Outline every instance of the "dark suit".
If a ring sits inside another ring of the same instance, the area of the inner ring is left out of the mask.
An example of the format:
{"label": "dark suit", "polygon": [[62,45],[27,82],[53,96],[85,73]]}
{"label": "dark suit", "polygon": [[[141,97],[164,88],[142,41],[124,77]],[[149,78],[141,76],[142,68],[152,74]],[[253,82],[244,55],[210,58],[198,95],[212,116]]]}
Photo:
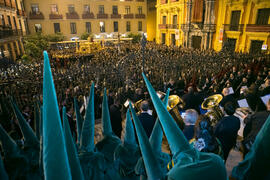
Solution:
{"label": "dark suit", "polygon": [[138,117],[148,137],[149,138],[152,132],[153,126],[154,128],[155,121],[154,117],[151,115],[147,113],[143,112],[138,116]]}
{"label": "dark suit", "polygon": [[116,135],[120,138],[121,138],[122,124],[122,119],[121,114],[120,107],[115,105],[116,104],[114,104],[110,106],[110,114],[112,129],[115,134]]}
{"label": "dark suit", "polygon": [[198,97],[193,93],[188,93],[186,94],[182,97],[182,98],[185,103],[185,105],[184,110],[191,109],[195,109],[198,113],[200,112],[199,107],[200,104],[199,101]]}
{"label": "dark suit", "polygon": [[220,106],[224,107],[226,103],[231,102],[234,106],[236,109],[238,106],[238,104],[236,100],[233,96],[234,95],[230,94],[226,96],[223,96],[225,97],[221,100],[220,105]]}
{"label": "dark suit", "polygon": [[193,138],[194,134],[194,125],[186,125],[183,130],[183,133],[187,140],[189,141]]}
{"label": "dark suit", "polygon": [[240,122],[239,118],[236,117],[232,115],[233,116],[226,116],[221,119],[217,124],[215,128],[214,134],[220,141],[221,142],[224,155],[224,160],[226,161],[227,158],[230,151],[236,143],[237,135],[238,131],[240,127]]}

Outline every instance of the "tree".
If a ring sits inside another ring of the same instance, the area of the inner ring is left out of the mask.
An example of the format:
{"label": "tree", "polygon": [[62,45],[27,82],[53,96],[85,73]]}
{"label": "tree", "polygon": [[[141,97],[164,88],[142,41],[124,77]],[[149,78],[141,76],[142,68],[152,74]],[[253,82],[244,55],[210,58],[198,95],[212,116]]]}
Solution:
{"label": "tree", "polygon": [[132,38],[132,43],[139,43],[142,37],[142,35],[140,34],[136,34],[130,33],[129,35],[128,33],[128,38]]}
{"label": "tree", "polygon": [[82,40],[87,40],[89,36],[91,39],[92,35],[93,34],[89,33],[86,32],[82,34],[80,38]]}

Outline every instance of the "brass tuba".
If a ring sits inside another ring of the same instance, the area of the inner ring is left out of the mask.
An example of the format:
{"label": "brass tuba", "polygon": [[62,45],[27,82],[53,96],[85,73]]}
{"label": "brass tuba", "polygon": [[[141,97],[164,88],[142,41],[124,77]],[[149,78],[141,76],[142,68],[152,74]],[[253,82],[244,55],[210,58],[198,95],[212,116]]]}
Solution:
{"label": "brass tuba", "polygon": [[176,122],[180,129],[183,129],[184,127],[184,123],[183,119],[180,114],[179,109],[180,108],[184,109],[185,103],[179,96],[175,95],[170,95],[172,96],[169,96],[167,109],[172,116],[173,118]]}
{"label": "brass tuba", "polygon": [[202,106],[201,104],[202,109],[208,110],[208,111],[205,115],[209,117],[211,121],[211,125],[214,126],[218,123],[217,122],[221,120],[224,115],[222,111],[219,106],[220,101],[224,98],[223,97],[221,94],[216,94],[211,96],[210,96],[203,101]]}

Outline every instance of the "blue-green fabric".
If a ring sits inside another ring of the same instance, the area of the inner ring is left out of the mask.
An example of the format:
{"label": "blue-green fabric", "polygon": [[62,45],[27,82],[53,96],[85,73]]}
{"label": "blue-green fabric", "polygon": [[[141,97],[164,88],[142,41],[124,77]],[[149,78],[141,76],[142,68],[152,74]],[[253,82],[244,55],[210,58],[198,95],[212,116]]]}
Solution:
{"label": "blue-green fabric", "polygon": [[19,126],[24,137],[25,142],[25,146],[32,146],[37,147],[39,146],[39,142],[35,134],[29,124],[28,124],[23,116],[20,111],[15,101],[13,100],[10,101],[13,103],[11,103],[16,116],[19,123]]}
{"label": "blue-green fabric", "polygon": [[135,134],[133,125],[131,120],[129,108],[126,113],[126,124],[125,131],[124,144],[128,144],[135,145],[135,147],[137,143],[136,142]]}
{"label": "blue-green fabric", "polygon": [[5,169],[2,159],[1,155],[0,154],[0,179],[3,180],[8,180],[8,176]]}
{"label": "blue-green fabric", "polygon": [[44,51],[44,61],[43,84],[43,158],[44,178],[50,180],[70,180],[72,179],[69,165],[68,160],[66,147],[59,111],[56,95],[55,89],[52,76],[48,55],[46,51]]}
{"label": "blue-green fabric", "polygon": [[104,137],[106,135],[111,135],[113,133],[112,130],[110,117],[108,104],[107,95],[106,89],[105,87],[103,95],[102,110],[102,121],[103,129],[103,133]]}
{"label": "blue-green fabric", "polygon": [[235,167],[233,168],[232,175],[234,177],[238,180],[254,180],[252,179],[268,180],[270,177],[270,115],[268,118],[261,129],[257,135],[254,143],[251,148],[250,153],[246,154],[245,159],[241,162]]}
{"label": "blue-green fabric", "polygon": [[37,102],[35,102],[34,107],[34,113],[35,127],[35,134],[38,140],[40,139],[40,114],[39,110],[40,112],[39,108],[40,110],[39,103]]}
{"label": "blue-green fabric", "polygon": [[92,83],[90,90],[90,94],[88,104],[86,110],[86,114],[82,129],[80,145],[80,149],[81,151],[92,152],[94,149],[94,137],[95,123],[94,104],[94,83]]}
{"label": "blue-green fabric", "polygon": [[76,119],[77,133],[77,139],[78,143],[80,143],[81,135],[82,127],[83,123],[83,119],[80,113],[80,111],[77,100],[76,99],[75,97],[74,100],[74,107],[76,115]]}
{"label": "blue-green fabric", "polygon": [[7,133],[4,129],[0,123],[0,135],[1,145],[3,146],[1,146],[4,153],[5,157],[12,156],[16,156],[20,153],[20,149],[19,148],[15,142]]}
{"label": "blue-green fabric", "polygon": [[134,123],[138,138],[139,144],[144,162],[145,167],[148,179],[151,180],[153,180],[162,179],[163,175],[161,172],[161,169],[159,164],[154,154],[150,144],[147,136],[137,116],[135,111],[130,103],[129,105],[130,107]]}
{"label": "blue-green fabric", "polygon": [[63,127],[65,138],[66,145],[68,158],[72,177],[73,180],[84,180],[84,178],[83,174],[79,160],[78,155],[75,144],[74,144],[68,120],[66,113],[66,109],[67,108],[63,107],[63,116],[62,114],[63,120]]}

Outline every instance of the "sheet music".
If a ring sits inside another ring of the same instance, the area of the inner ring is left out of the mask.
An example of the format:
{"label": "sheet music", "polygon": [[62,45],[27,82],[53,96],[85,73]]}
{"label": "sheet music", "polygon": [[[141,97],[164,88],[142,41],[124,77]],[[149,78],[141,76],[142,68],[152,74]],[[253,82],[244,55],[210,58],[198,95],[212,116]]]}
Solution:
{"label": "sheet music", "polygon": [[229,94],[234,94],[234,91],[232,87],[227,88],[229,89]]}
{"label": "sheet music", "polygon": [[269,94],[267,95],[266,95],[262,97],[261,98],[261,99],[264,103],[266,105],[270,98],[270,94]]}
{"label": "sheet music", "polygon": [[238,100],[239,107],[249,107],[249,106],[246,99],[240,99],[242,100]]}

